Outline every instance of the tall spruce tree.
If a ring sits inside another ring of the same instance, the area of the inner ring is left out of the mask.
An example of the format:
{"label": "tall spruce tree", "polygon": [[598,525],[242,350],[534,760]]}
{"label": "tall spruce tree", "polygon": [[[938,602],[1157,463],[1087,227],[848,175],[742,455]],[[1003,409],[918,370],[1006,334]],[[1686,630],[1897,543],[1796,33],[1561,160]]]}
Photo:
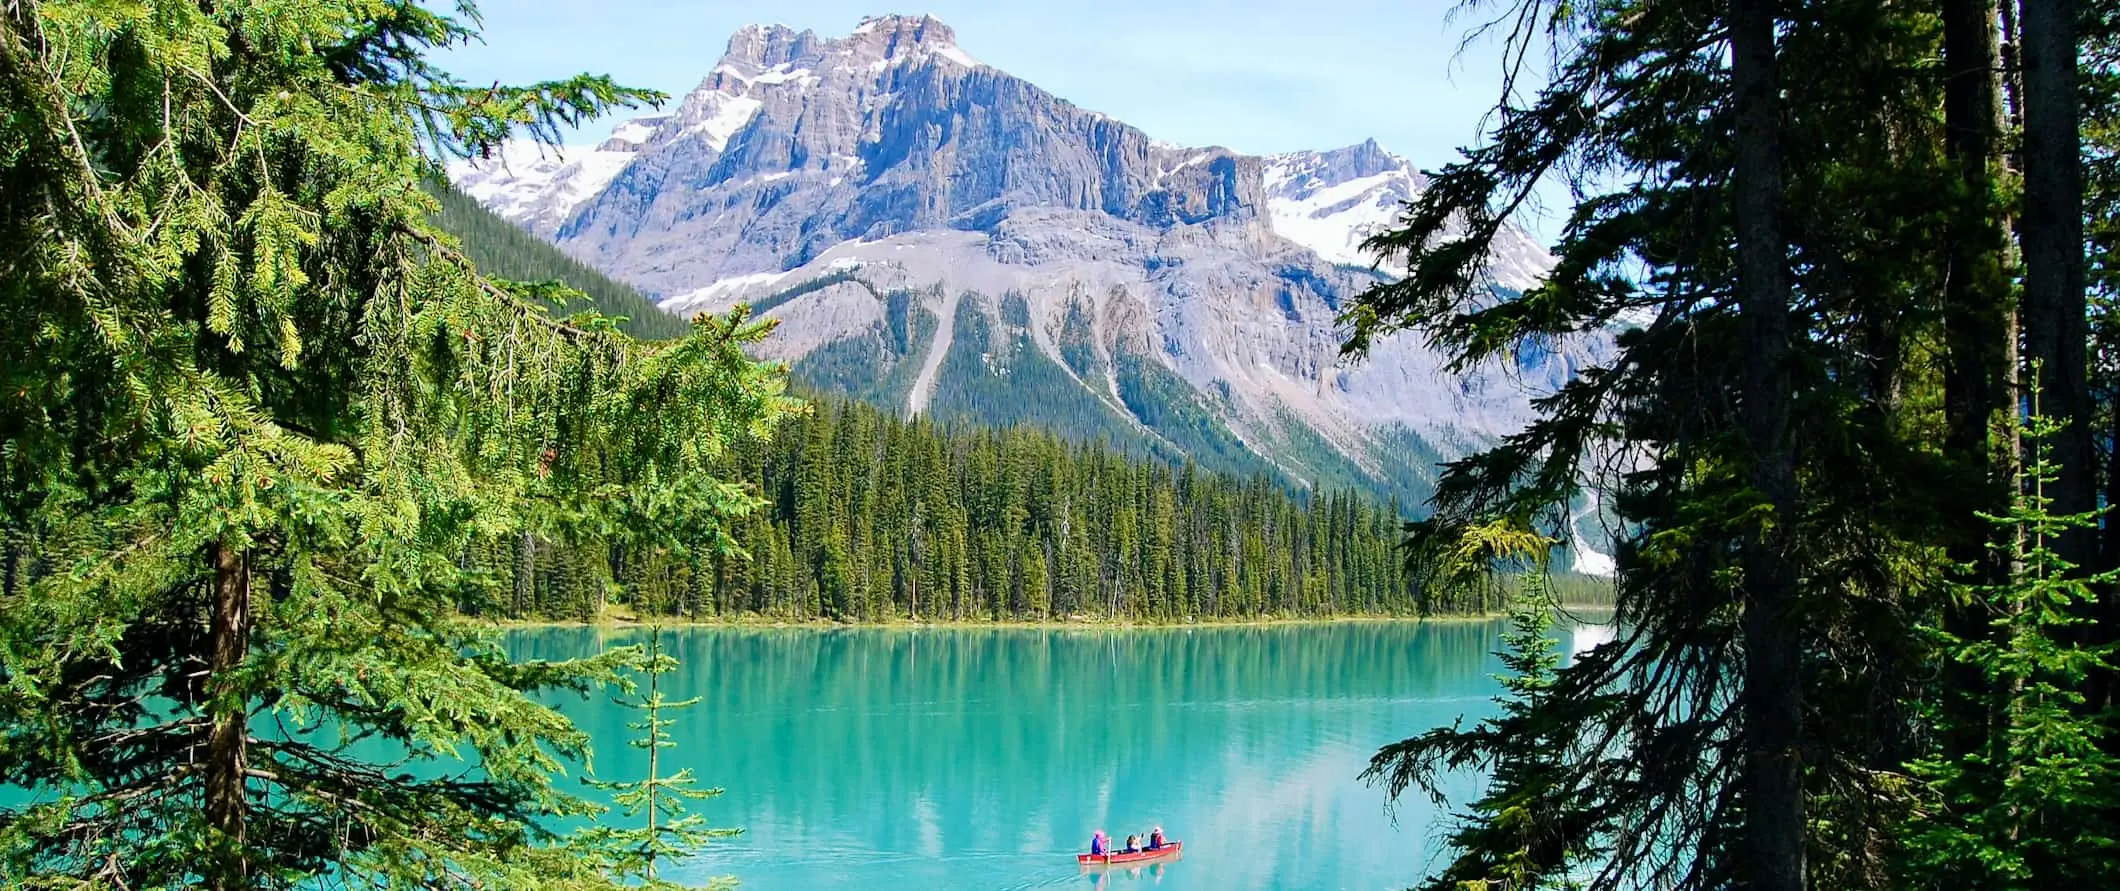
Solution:
{"label": "tall spruce tree", "polygon": [[[1551,856],[1520,858],[1505,887],[1565,878],[1582,851],[1591,887],[2056,887],[2112,884],[2116,827],[2112,646],[2120,631],[2112,585],[2120,527],[2094,511],[2100,467],[2106,492],[2120,494],[2120,449],[2097,462],[2091,429],[2120,429],[2120,386],[2112,319],[2113,109],[2120,108],[2116,5],[2040,2],[1529,2],[1498,4],[1518,64],[1537,42],[1553,47],[1551,81],[1526,99],[1506,98],[1494,129],[1371,246],[1409,259],[1410,275],[1366,292],[1349,311],[1352,353],[1392,330],[1412,329],[1468,367],[1556,338],[1611,337],[1614,356],[1543,401],[1527,429],[1446,469],[1430,519],[1410,527],[1410,567],[1418,584],[1464,582],[1460,544],[1499,521],[1559,531],[1582,488],[1596,484],[1621,521],[1616,592],[1621,639],[1555,672],[1547,695],[1521,698],[1511,718],[1560,753],[1541,774],[1539,808],[1475,813],[1457,863],[1499,864],[1534,837]],[[1526,294],[1495,294],[1481,273],[1496,228],[1553,176],[1579,190],[1551,278]],[[1379,759],[1412,783],[1434,778],[1436,746],[1417,737]],[[1516,750],[1501,735],[1447,734],[1452,756],[1497,759]],[[2043,394],[2044,417],[2020,424],[2027,402]]]}
{"label": "tall spruce tree", "polygon": [[1486,777],[1486,791],[1471,804],[1450,838],[1457,857],[1423,883],[1423,891],[1458,891],[1470,888],[1509,891],[1575,887],[1570,874],[1597,852],[1578,847],[1589,833],[1555,829],[1560,820],[1596,819],[1570,811],[1562,799],[1569,789],[1559,781],[1573,741],[1564,724],[1553,719],[1552,687],[1561,660],[1556,641],[1548,636],[1555,616],[1547,572],[1553,540],[1499,523],[1469,531],[1460,539],[1455,560],[1480,566],[1499,564],[1523,571],[1523,583],[1509,594],[1510,629],[1503,637],[1501,714],[1468,730],[1458,726],[1442,728],[1384,747],[1373,757],[1364,779],[1384,785],[1392,803],[1416,786],[1439,806],[1450,806],[1448,791],[1435,780],[1444,773],[1474,770]]}
{"label": "tall spruce tree", "polygon": [[1988,617],[1987,627],[1970,636],[1938,630],[1943,658],[1969,668],[1980,679],[1984,711],[1943,711],[1936,723],[1946,735],[1975,742],[1916,759],[1910,771],[1932,793],[1906,847],[1909,887],[2050,888],[2104,886],[2115,878],[2120,841],[2112,831],[2112,815],[2120,806],[2120,757],[2113,752],[2111,716],[2089,708],[2092,678],[2114,670],[2111,646],[2085,643],[2086,606],[2096,601],[2096,589],[2120,583],[2120,569],[2088,573],[2062,555],[2059,543],[2095,526],[2104,510],[2062,515],[2050,490],[2061,480],[2054,444],[2068,428],[2042,415],[2036,374],[2022,440],[2028,443],[2025,489],[2006,513],[1982,517],[2001,531],[1993,546],[2005,553],[2009,576],[1994,584],[1965,584],[1956,594]]}
{"label": "tall spruce tree", "polygon": [[0,15],[0,313],[0,497],[8,535],[32,560],[0,599],[0,784],[31,790],[31,802],[0,809],[0,881],[36,887],[297,888],[326,876],[373,887],[607,887],[617,881],[551,839],[545,818],[592,810],[551,781],[586,737],[527,692],[609,678],[611,662],[511,664],[492,639],[456,621],[452,606],[490,597],[496,576],[467,569],[472,552],[530,530],[560,538],[586,528],[674,547],[709,539],[756,500],[710,468],[727,444],[762,433],[789,407],[778,373],[741,352],[768,329],[741,315],[699,318],[685,340],[640,345],[597,316],[554,317],[531,290],[482,277],[431,220],[437,207],[425,190],[444,156],[486,152],[514,129],[545,137],[607,108],[661,98],[588,75],[526,87],[462,85],[428,63],[428,53],[476,38],[474,10],[441,13],[411,0],[23,1]]}
{"label": "tall spruce tree", "polygon": [[[1533,710],[1569,755],[1555,768],[1544,828],[1554,851],[1604,850],[1583,880],[1594,887],[1866,887],[1886,883],[1900,768],[1914,730],[1904,709],[1924,672],[1915,618],[1947,568],[1935,549],[1939,528],[1972,522],[1963,497],[1938,484],[1953,468],[1933,443],[1935,355],[1952,184],[1963,179],[1944,154],[1935,13],[1910,4],[1600,1],[1499,3],[1514,54],[1551,46],[1553,67],[1545,87],[1506,99],[1484,141],[1438,172],[1397,229],[1371,240],[1372,249],[1408,260],[1409,275],[1369,290],[1348,309],[1353,354],[1387,333],[1409,328],[1468,369],[1532,346],[1579,338],[1610,339],[1612,356],[1537,403],[1539,417],[1491,449],[1446,466],[1430,518],[1412,526],[1409,545],[1415,584],[1447,591],[1461,565],[1447,559],[1465,533],[1502,521],[1562,537],[1573,506],[1593,484],[1621,521],[1616,591],[1621,640],[1562,669]],[[1558,264],[1544,284],[1523,294],[1497,294],[1483,273],[1498,228],[1556,177],[1573,186],[1578,200],[1557,246]]]}

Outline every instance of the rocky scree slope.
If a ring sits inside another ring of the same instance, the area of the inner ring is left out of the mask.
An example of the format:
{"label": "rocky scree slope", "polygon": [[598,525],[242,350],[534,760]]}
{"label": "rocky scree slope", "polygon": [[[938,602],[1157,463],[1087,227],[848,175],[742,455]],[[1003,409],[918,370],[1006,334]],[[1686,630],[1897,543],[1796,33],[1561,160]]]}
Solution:
{"label": "rocky scree slope", "polygon": [[[1438,459],[1456,456],[1524,422],[1530,395],[1552,389],[1600,350],[1590,341],[1466,379],[1441,374],[1441,357],[1407,335],[1381,340],[1366,363],[1341,364],[1335,315],[1357,291],[1400,268],[1374,268],[1357,244],[1389,223],[1426,182],[1413,165],[1370,142],[1334,150],[1254,157],[1219,147],[1173,146],[975,60],[934,17],[870,18],[844,38],[763,25],[737,31],[717,66],[670,111],[621,123],[602,144],[562,151],[512,144],[493,160],[453,167],[452,182],[496,212],[684,314],[747,302],[782,321],[767,347],[812,385],[913,412],[998,423],[1033,422],[1223,469],[1264,471],[1300,485],[1351,484],[1416,505],[1427,495]],[[1528,288],[1552,263],[1528,233],[1509,231],[1489,264],[1498,288]]]}

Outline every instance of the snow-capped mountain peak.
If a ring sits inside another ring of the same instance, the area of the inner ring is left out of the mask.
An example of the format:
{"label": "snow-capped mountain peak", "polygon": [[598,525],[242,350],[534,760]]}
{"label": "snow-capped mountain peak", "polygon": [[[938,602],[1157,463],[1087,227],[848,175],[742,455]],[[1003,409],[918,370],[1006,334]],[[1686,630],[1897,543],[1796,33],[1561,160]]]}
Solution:
{"label": "snow-capped mountain peak", "polygon": [[[626,121],[597,150],[564,164],[459,165],[451,176],[488,206],[683,313],[747,302],[781,322],[763,348],[811,384],[919,413],[1045,423],[1224,468],[1275,472],[1301,484],[1356,484],[1418,500],[1438,458],[1457,455],[1526,419],[1531,391],[1553,386],[1583,357],[1558,354],[1494,379],[1446,377],[1442,359],[1410,335],[1379,340],[1363,365],[1340,365],[1339,311],[1375,278],[1360,241],[1390,225],[1427,184],[1415,166],[1374,143],[1270,156],[1160,142],[1116,119],[1083,109],[963,53],[951,28],[930,17],[884,16],[833,39],[772,24],[738,30],[723,57],[668,115]],[[1526,233],[1506,231],[1490,264],[1497,285],[1528,288],[1552,263]]]}
{"label": "snow-capped mountain peak", "polygon": [[448,177],[460,189],[501,216],[542,235],[552,231],[583,203],[596,196],[634,159],[643,145],[668,121],[670,115],[648,115],[621,122],[606,139],[594,144],[547,146],[531,140],[510,141],[491,157],[448,164]]}
{"label": "snow-capped mountain peak", "polygon": [[[1367,238],[1396,226],[1406,206],[1427,187],[1427,179],[1411,161],[1387,152],[1372,139],[1359,144],[1329,151],[1306,151],[1267,156],[1263,176],[1272,228],[1280,235],[1312,250],[1328,262],[1376,268],[1388,275],[1403,275],[1406,269],[1395,258],[1383,260],[1360,247]],[[1537,283],[1552,267],[1552,257],[1527,233],[1509,228],[1498,235],[1488,271],[1497,285],[1524,291]]]}

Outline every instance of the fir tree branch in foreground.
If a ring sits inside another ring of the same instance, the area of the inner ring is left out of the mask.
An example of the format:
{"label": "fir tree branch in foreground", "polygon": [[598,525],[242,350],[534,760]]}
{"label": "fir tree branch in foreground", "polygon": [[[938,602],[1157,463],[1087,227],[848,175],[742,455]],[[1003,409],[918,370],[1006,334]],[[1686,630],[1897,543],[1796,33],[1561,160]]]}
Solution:
{"label": "fir tree branch in foreground", "polygon": [[781,370],[744,354],[770,328],[743,313],[694,319],[689,337],[645,345],[594,313],[555,318],[538,304],[551,289],[515,290],[482,276],[433,223],[440,158],[480,153],[519,129],[545,137],[610,107],[662,99],[589,75],[527,87],[465,87],[429,63],[428,54],[477,38],[471,6],[446,14],[407,0],[124,3],[30,0],[0,10],[0,278],[0,492],[10,578],[0,597],[0,783],[31,795],[0,810],[0,884],[40,887],[309,888],[322,881],[381,888],[616,889],[625,879],[549,827],[601,810],[553,782],[586,754],[587,737],[532,692],[589,689],[620,676],[621,659],[514,663],[496,634],[465,623],[454,610],[494,584],[470,551],[532,530],[570,541],[587,533],[637,548],[711,549],[760,499],[718,473],[722,455],[794,411]]}

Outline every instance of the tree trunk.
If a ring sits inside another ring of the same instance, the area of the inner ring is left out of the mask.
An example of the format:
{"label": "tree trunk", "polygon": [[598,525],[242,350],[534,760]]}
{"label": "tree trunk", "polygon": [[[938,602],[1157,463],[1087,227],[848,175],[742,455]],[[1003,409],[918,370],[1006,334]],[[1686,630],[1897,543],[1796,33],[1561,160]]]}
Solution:
{"label": "tree trunk", "polygon": [[[2022,67],[2022,34],[2018,25],[2017,0],[2002,0],[1999,4],[2000,32],[2000,50],[1999,55],[2001,78],[2004,100],[2004,124],[2006,131],[2021,131],[2023,126],[2024,90]],[[2005,156],[2012,171],[2022,171],[2022,148],[2020,144]]]}
{"label": "tree trunk", "polygon": [[[2022,57],[2024,72],[2024,205],[2021,232],[2025,263],[2024,328],[2026,357],[2032,362],[2044,415],[2064,426],[2051,445],[2059,477],[2049,489],[2056,514],[2080,514],[2096,507],[2092,404],[2088,385],[2082,166],[2078,87],[2077,3],[2060,0],[2023,0],[2021,5]],[[2068,529],[2057,537],[2057,553],[2086,572],[2098,567],[2096,529]],[[2094,672],[2085,687],[2089,710],[2104,709],[2113,685],[2110,672]],[[2080,628],[2074,638],[2087,644],[2112,641],[2112,625],[2101,622]],[[2107,590],[2097,611],[2101,616],[2113,610],[2112,594]]]}
{"label": "tree trunk", "polygon": [[[2104,504],[2109,505],[2120,505],[2120,391],[2116,391],[2109,400],[2107,411],[2110,419],[2108,463]],[[2109,569],[2120,565],[2120,518],[2108,515],[2104,524],[2103,556],[2100,567]],[[2120,617],[2120,603],[2109,598],[2106,611],[2100,619],[2112,625]]]}
{"label": "tree trunk", "polygon": [[209,887],[219,891],[231,891],[248,886],[245,850],[247,806],[247,696],[231,677],[243,664],[251,631],[250,574],[247,555],[225,545],[216,545],[211,552],[214,571],[212,611],[209,628],[209,712],[211,719],[205,759],[204,814],[207,824],[220,833],[217,855],[209,873]]}
{"label": "tree trunk", "polygon": [[1771,521],[1748,536],[1743,549],[1745,679],[1743,696],[1746,760],[1744,768],[1745,842],[1755,890],[1800,891],[1805,887],[1804,804],[1799,747],[1803,699],[1798,630],[1792,615],[1797,593],[1791,530],[1799,515],[1791,433],[1790,296],[1786,243],[1779,222],[1782,200],[1779,105],[1774,6],[1766,0],[1730,0],[1730,22],[1736,129],[1734,191],[1740,309],[1747,362],[1741,386],[1746,435],[1753,459],[1752,482],[1771,510]]}
{"label": "tree trunk", "polygon": [[[1962,193],[1946,235],[1948,258],[1944,311],[1949,353],[1945,384],[1947,443],[1956,458],[1969,467],[1988,467],[1993,456],[1989,440],[1996,412],[2006,409],[2009,399],[2001,385],[2005,370],[2009,283],[2004,266],[2008,240],[1995,189],[2001,166],[1999,50],[1995,0],[1945,0],[1943,10],[1944,40],[1946,149],[1955,165]],[[2001,479],[1983,469],[1991,490],[1980,498],[1984,510],[1996,508],[1986,503],[2001,492]]]}
{"label": "tree trunk", "polygon": [[529,608],[534,586],[535,560],[535,541],[530,531],[524,531],[518,541],[516,570],[513,588],[513,600],[511,606],[511,618],[523,619]]}
{"label": "tree trunk", "polygon": [[[1999,515],[2007,508],[2011,465],[1995,432],[2011,401],[2009,287],[2005,269],[2008,240],[1996,188],[2001,168],[2002,105],[1996,0],[1945,0],[1943,7],[1945,87],[1945,145],[1956,170],[1960,194],[1944,237],[1948,254],[1944,315],[1948,352],[1945,382],[1946,450],[1962,475],[1966,501],[1951,508],[1967,532],[1949,544],[1953,561],[1978,567],[1976,582],[1995,583],[2005,578],[2009,567],[1987,545],[1991,533],[1975,512]],[[1965,662],[1949,670],[1945,705],[1958,716],[1948,723],[1958,731],[1943,743],[1950,752],[1970,753],[1983,744],[1986,682],[1979,667]],[[1965,640],[1985,639],[1989,625],[1985,604],[1965,603],[1947,607],[1943,620],[1947,631]]]}
{"label": "tree trunk", "polygon": [[[2023,0],[2021,11],[2024,75],[2024,204],[2021,231],[2025,264],[2024,331],[2027,358],[2035,364],[2044,413],[2065,427],[2052,446],[2059,473],[2057,484],[2049,488],[2057,514],[2074,514],[2094,507],[2094,469],[2090,430],[2091,410],[2087,374],[2087,337],[2083,230],[2075,3],[2058,0]],[[2074,530],[2060,536],[2059,553],[2081,567],[2094,561],[2095,540],[2089,530]]]}

